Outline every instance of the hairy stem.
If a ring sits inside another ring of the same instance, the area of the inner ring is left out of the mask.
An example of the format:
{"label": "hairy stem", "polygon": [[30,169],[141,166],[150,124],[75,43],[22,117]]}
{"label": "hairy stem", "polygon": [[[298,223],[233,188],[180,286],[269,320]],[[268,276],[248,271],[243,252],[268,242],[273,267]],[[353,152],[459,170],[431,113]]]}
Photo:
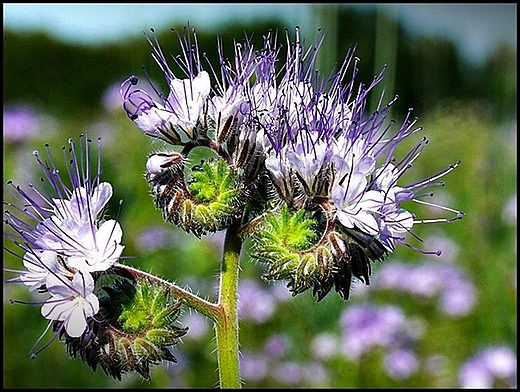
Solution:
{"label": "hairy stem", "polygon": [[233,225],[227,229],[221,265],[219,294],[218,303],[214,304],[199,297],[172,283],[151,274],[123,264],[116,263],[113,268],[122,273],[134,278],[144,278],[160,283],[169,288],[184,304],[214,320],[216,333],[217,356],[220,386],[222,388],[241,388],[239,361],[238,311],[237,307],[238,293],[239,264],[242,241],[239,235],[239,225]]}
{"label": "hairy stem", "polygon": [[114,266],[115,269],[122,271],[134,278],[145,278],[160,283],[166,287],[172,292],[187,306],[197,311],[214,320],[220,315],[220,310],[217,305],[206,300],[181,288],[173,283],[138,269],[122,264],[116,263]]}
{"label": "hairy stem", "polygon": [[222,388],[241,388],[239,362],[239,344],[238,321],[237,305],[238,295],[239,261],[242,242],[238,234],[239,228],[237,224],[227,229],[221,266],[218,306],[219,310],[218,315],[215,321],[217,352],[220,386]]}

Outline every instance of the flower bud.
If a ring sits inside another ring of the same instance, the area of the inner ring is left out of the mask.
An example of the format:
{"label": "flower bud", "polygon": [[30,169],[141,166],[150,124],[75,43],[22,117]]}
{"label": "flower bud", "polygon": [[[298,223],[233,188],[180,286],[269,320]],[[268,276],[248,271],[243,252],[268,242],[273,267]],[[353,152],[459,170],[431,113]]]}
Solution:
{"label": "flower bud", "polygon": [[215,232],[224,229],[241,217],[246,201],[246,193],[238,178],[237,174],[223,159],[210,159],[192,167],[186,180],[184,170],[184,164],[177,155],[164,153],[151,155],[147,164],[147,178],[152,186],[152,193],[155,197],[156,205],[163,213],[165,219],[186,231],[191,232],[199,237],[210,232]]}
{"label": "flower bud", "polygon": [[[115,280],[111,287],[103,287],[104,295],[100,299],[101,308],[99,315],[103,321],[91,319],[86,333],[76,339],[62,333],[60,337],[65,338],[68,354],[73,357],[78,356],[95,371],[98,365],[102,368],[105,373],[119,380],[124,373],[135,371],[146,379],[150,379],[150,367],[161,363],[162,360],[177,362],[171,351],[171,347],[176,344],[188,329],[175,325],[180,312],[181,302],[172,295],[168,288],[144,279],[134,280],[124,280]],[[60,327],[59,323],[55,323],[55,331]]]}

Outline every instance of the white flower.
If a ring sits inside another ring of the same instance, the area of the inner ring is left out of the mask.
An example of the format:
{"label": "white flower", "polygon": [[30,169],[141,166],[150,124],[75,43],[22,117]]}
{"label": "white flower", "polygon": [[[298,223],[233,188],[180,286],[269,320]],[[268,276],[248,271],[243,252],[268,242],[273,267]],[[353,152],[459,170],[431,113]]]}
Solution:
{"label": "white flower", "polygon": [[29,290],[32,291],[46,284],[47,278],[49,274],[56,273],[60,270],[56,252],[50,251],[45,251],[40,253],[27,252],[24,256],[23,263],[27,271],[23,271],[20,276],[20,281],[29,287]]}
{"label": "white flower", "polygon": [[140,112],[134,120],[135,124],[146,134],[158,138],[162,137],[162,133],[160,131],[167,128],[168,124],[177,122],[178,118],[176,115],[157,102],[154,102],[154,106]]}
{"label": "white flower", "polygon": [[78,270],[91,272],[98,271],[104,271],[111,267],[119,258],[124,248],[120,243],[122,238],[122,230],[118,222],[114,220],[110,220],[105,222],[98,228],[87,223],[80,226],[70,225],[71,221],[64,222],[63,230],[67,230],[70,234],[67,239],[61,241],[62,250],[68,255],[67,262],[69,266]]}
{"label": "white flower", "polygon": [[317,177],[320,171],[328,166],[332,153],[327,142],[319,139],[317,135],[313,137],[307,135],[302,137],[302,141],[286,147],[286,159],[298,175],[299,179],[303,182],[309,196],[313,196],[316,191],[317,181]]}
{"label": "white flower", "polygon": [[347,228],[352,228],[356,227],[366,233],[372,235],[378,234],[379,226],[375,214],[383,203],[384,199],[383,194],[377,191],[366,191],[367,180],[363,174],[353,172],[345,182],[345,187],[341,185],[334,185],[332,189],[332,199],[337,209],[336,214],[340,223]]}
{"label": "white flower", "polygon": [[64,321],[64,326],[68,335],[72,337],[80,337],[87,328],[87,319],[94,316],[99,310],[99,301],[94,292],[94,281],[90,273],[78,271],[71,281],[65,278],[53,275],[49,276],[47,286],[48,290],[52,297],[45,302],[41,309],[42,315],[49,320]]}
{"label": "white flower", "polygon": [[53,199],[55,207],[54,208],[55,219],[62,220],[69,219],[73,220],[79,224],[86,222],[95,222],[102,210],[113,195],[113,189],[110,183],[104,182],[98,185],[92,192],[92,194],[88,194],[86,189],[82,187],[75,188],[70,199]]}
{"label": "white flower", "polygon": [[170,83],[170,93],[168,97],[168,101],[174,114],[177,116],[177,121],[170,121],[173,123],[181,126],[192,136],[191,132],[197,123],[211,88],[211,84],[209,76],[207,72],[201,71],[197,76],[192,79],[173,79]]}

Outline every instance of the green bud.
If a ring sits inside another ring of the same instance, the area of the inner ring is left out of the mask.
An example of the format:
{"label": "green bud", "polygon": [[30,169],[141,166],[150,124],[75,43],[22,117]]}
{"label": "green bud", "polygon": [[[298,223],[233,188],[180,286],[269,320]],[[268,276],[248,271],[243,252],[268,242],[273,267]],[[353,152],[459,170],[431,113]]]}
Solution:
{"label": "green bud", "polygon": [[184,160],[180,165],[176,160],[175,164],[160,170],[156,173],[148,172],[147,177],[152,186],[152,194],[154,195],[157,207],[161,209],[166,220],[199,237],[208,233],[225,229],[241,217],[246,203],[246,193],[237,174],[227,162],[221,158],[211,158],[188,170],[185,166]]}
{"label": "green bud", "polygon": [[180,310],[181,302],[172,295],[168,288],[145,279],[131,280],[117,278],[110,286],[104,287],[100,295],[100,312],[98,316],[101,320],[90,320],[88,333],[79,338],[65,337],[68,353],[74,357],[78,356],[94,370],[99,366],[103,369],[105,373],[119,380],[124,373],[131,372],[136,372],[146,379],[150,379],[150,367],[160,364],[162,360],[176,362],[176,358],[172,355],[170,348],[178,342],[188,329],[176,325]]}

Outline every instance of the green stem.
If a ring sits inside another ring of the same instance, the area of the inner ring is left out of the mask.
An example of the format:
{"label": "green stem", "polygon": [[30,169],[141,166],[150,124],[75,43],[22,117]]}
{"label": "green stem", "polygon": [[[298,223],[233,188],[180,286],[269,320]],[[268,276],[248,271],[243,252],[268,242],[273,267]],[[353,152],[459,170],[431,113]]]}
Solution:
{"label": "green stem", "polygon": [[214,320],[217,318],[220,313],[218,306],[197,296],[197,295],[191,293],[170,282],[136,268],[117,263],[113,267],[123,271],[135,278],[145,278],[162,284],[175,294],[184,304],[197,311]]}
{"label": "green stem", "polygon": [[219,312],[215,321],[217,352],[220,386],[220,388],[241,388],[239,364],[239,348],[238,317],[237,306],[240,251],[242,246],[242,242],[239,236],[239,228],[237,224],[227,229],[221,266],[220,283],[218,304]]}
{"label": "green stem", "polygon": [[135,278],[144,278],[158,282],[169,288],[183,303],[212,319],[215,323],[218,367],[220,384],[221,388],[241,388],[239,361],[238,311],[237,307],[238,293],[239,264],[242,241],[239,234],[239,225],[233,225],[227,229],[221,266],[219,296],[217,304],[209,302],[187,291],[172,283],[148,273],[126,265],[117,263],[113,267]]}

